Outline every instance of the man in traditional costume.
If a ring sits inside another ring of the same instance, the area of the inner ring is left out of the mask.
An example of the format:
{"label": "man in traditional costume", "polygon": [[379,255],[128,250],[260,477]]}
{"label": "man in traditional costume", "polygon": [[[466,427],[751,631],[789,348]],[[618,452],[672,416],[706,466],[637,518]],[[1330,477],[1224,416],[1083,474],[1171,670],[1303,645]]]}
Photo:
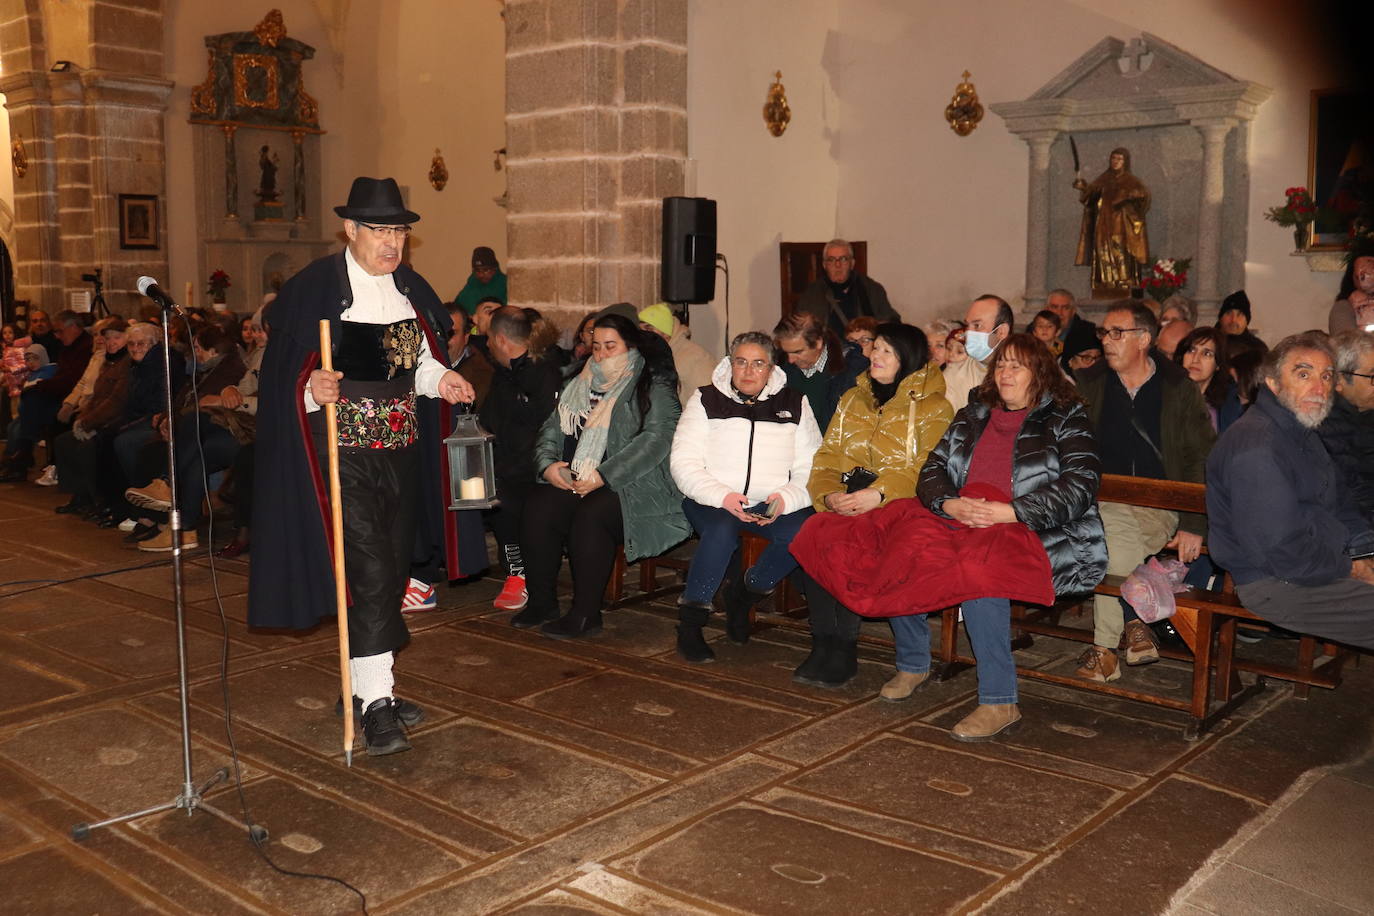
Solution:
{"label": "man in traditional costume", "polygon": [[1084,210],[1075,265],[1091,265],[1091,283],[1093,295],[1114,298],[1126,296],[1132,287],[1140,287],[1143,268],[1148,260],[1148,243],[1145,218],[1152,198],[1147,187],[1131,173],[1130,151],[1125,148],[1117,148],[1110,153],[1108,169],[1090,183],[1077,178],[1072,186],[1079,191]]}
{"label": "man in traditional costume", "polygon": [[[445,361],[451,320],[431,286],[400,259],[416,214],[405,208],[395,179],[356,178],[345,206],[335,208],[348,238],[346,250],[312,262],[283,285],[273,307],[273,326],[260,371],[254,518],[254,560],[250,570],[249,622],[252,626],[307,629],[336,614],[327,493],[322,469],[326,467],[325,404],[336,403],[344,549],[349,600],[348,625],[354,715],[360,715],[368,755],[378,756],[410,749],[404,728],[421,721],[421,708],[393,697],[393,658],[410,637],[401,612],[422,501],[447,500],[446,455],[439,455],[438,474],[421,472],[436,465],[421,453],[443,453],[443,436],[452,426],[447,405],[472,398],[472,387]],[[319,320],[330,320],[334,371],[321,370]],[[446,525],[450,576],[458,574],[455,526]]]}

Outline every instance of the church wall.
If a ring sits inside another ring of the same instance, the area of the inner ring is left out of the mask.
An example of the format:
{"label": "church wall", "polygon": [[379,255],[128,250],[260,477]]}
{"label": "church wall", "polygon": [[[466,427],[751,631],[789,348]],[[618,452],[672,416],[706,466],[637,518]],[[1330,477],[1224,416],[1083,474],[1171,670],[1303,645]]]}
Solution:
{"label": "church wall", "polygon": [[[333,226],[331,207],[344,202],[353,176],[376,173],[380,144],[372,121],[379,99],[378,59],[379,33],[384,34],[377,4],[351,4],[346,28],[336,51],[313,0],[278,0],[273,5],[282,11],[288,35],[316,48],[315,58],[303,64],[306,90],[318,100],[321,125],[326,132],[321,139],[321,202],[331,218],[323,222],[326,227]],[[207,54],[203,36],[235,31],[251,31],[269,7],[247,9],[229,4],[212,4],[180,0],[167,0],[163,47],[167,78],[175,81],[166,116],[167,210],[169,270],[168,288],[181,299],[186,283],[192,283],[195,304],[206,305],[208,273],[221,265],[209,264],[203,276],[198,263],[196,228],[196,197],[192,129],[188,122],[191,90],[206,77]],[[257,306],[241,296],[244,278],[231,276],[241,287],[231,288],[227,306],[234,311],[250,311]]]}
{"label": "church wall", "polygon": [[[1270,340],[1324,322],[1339,274],[1309,271],[1305,258],[1291,256],[1292,233],[1262,219],[1288,186],[1307,184],[1309,91],[1336,85],[1303,11],[1278,3],[1093,0],[1082,2],[995,0],[939,6],[886,0],[821,0],[800,4],[695,0],[690,4],[689,154],[694,161],[696,194],[719,200],[719,245],[734,269],[731,328],[771,326],[778,314],[777,241],[823,240],[833,234],[868,240],[870,273],[886,285],[894,305],[912,322],[962,313],[973,296],[985,291],[1001,293],[1019,307],[1025,286],[1028,149],[990,110],[968,138],[953,134],[942,115],[961,73],[968,68],[983,104],[1024,99],[1106,35],[1128,40],[1148,30],[1231,75],[1275,89],[1248,130],[1250,192],[1243,214],[1234,195],[1224,203],[1225,219],[1235,213],[1249,235],[1245,277],[1221,279],[1249,290],[1257,330]],[[766,134],[760,112],[773,70],[782,69],[794,120],[782,139]],[[716,303],[692,307],[693,323],[719,351],[725,292],[718,281]],[[1084,161],[1087,178],[1101,170],[1103,163]],[[1160,255],[1188,256],[1194,252],[1169,250]]]}
{"label": "church wall", "polygon": [[[377,63],[380,131],[374,175],[392,175],[407,189],[410,206],[422,217],[411,239],[411,261],[445,301],[452,300],[469,276],[471,249],[482,244],[492,248],[504,266],[506,259],[506,210],[496,201],[506,190],[506,172],[494,169],[495,151],[506,146],[505,107],[505,27],[500,4],[492,2],[453,3],[445,0],[396,4],[391,18],[379,26],[379,47]],[[427,177],[436,147],[441,150],[450,176],[444,191],[435,191]]]}
{"label": "church wall", "polygon": [[[960,138],[945,125],[942,112],[964,68],[970,70],[983,103],[1024,99],[1107,34],[1126,40],[1149,31],[1235,77],[1273,87],[1274,95],[1260,107],[1249,136],[1250,191],[1247,214],[1248,254],[1244,283],[1253,304],[1255,329],[1269,340],[1310,327],[1322,327],[1340,275],[1309,272],[1305,259],[1291,256],[1292,233],[1262,220],[1264,208],[1280,202],[1285,187],[1307,184],[1308,92],[1334,82],[1321,68],[1299,13],[1291,21],[1261,4],[1164,2],[1148,5],[1106,0],[1078,3],[989,0],[973,5],[940,7],[939,14],[886,0],[841,0],[840,77],[837,81],[844,126],[839,143],[839,230],[870,239],[870,268],[908,318],[921,322],[937,315],[961,315],[971,297],[982,291],[997,292],[1019,306],[1024,287],[1028,151],[990,110],[970,137]],[[1102,162],[1084,161],[1086,178],[1102,170]],[[1158,255],[1186,257],[1195,252],[1157,249]],[[1075,200],[1071,187],[1051,189]]]}
{"label": "church wall", "polygon": [[[779,312],[779,241],[826,241],[835,234],[839,174],[836,147],[840,137],[840,111],[832,82],[837,21],[836,0],[801,0],[783,5],[765,0],[693,0],[689,5],[688,109],[690,169],[695,169],[695,188],[689,173],[687,194],[718,201],[718,250],[728,257],[731,271],[730,333],[756,328],[771,330]],[[689,306],[694,339],[716,355],[724,351],[725,288],[719,273],[713,304]],[[780,69],[793,119],[783,136],[775,139],[765,128],[762,110],[775,72]]]}

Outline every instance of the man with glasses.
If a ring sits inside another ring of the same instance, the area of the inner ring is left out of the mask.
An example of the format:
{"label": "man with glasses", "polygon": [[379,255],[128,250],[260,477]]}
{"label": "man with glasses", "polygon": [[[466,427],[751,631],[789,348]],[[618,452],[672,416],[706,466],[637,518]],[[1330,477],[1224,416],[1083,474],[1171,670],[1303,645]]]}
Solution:
{"label": "man with glasses", "polygon": [[749,331],[733,339],[729,356],[719,362],[710,383],[693,393],[679,420],[669,458],[674,481],[684,494],[683,511],[701,538],[679,604],[677,654],[693,664],[714,661],[714,654],[701,632],[713,608],[711,603],[736,553],[741,531],[749,531],[770,541],[756,563],[741,575],[732,576],[724,599],[729,640],[743,644],[749,639],[751,608],[798,566],[788,547],[804,520],[813,513],[807,486],[813,457],[821,442],[821,434],[805,396],[787,385],[785,373],[777,366],[772,340],[763,332]]}
{"label": "man with glasses", "polygon": [[[1109,311],[1097,331],[1105,356],[1104,362],[1078,373],[1078,385],[1096,432],[1103,473],[1202,483],[1207,458],[1215,437],[1202,395],[1183,369],[1172,361],[1156,360],[1149,354],[1160,329],[1153,311],[1139,303],[1118,305]],[[1107,540],[1109,575],[1129,575],[1145,558],[1165,548],[1175,548],[1183,562],[1194,562],[1200,553],[1207,522],[1203,516],[1104,502],[1100,507]],[[1158,650],[1149,627],[1116,597],[1094,597],[1095,643],[1083,653],[1077,675],[1104,683],[1121,677],[1116,651],[1125,634],[1127,665],[1143,665],[1159,660]]]}
{"label": "man with glasses", "polygon": [[870,316],[881,322],[902,320],[890,304],[883,286],[870,278],[854,271],[854,251],[849,242],[842,239],[833,239],[824,247],[822,264],[825,276],[816,280],[801,293],[795,310],[813,314],[820,323],[843,338],[848,324],[855,317]]}
{"label": "man with glasses", "polygon": [[1374,428],[1374,335],[1361,330],[1348,330],[1337,335],[1330,341],[1335,355],[1334,396],[1330,413],[1318,428],[1318,433],[1344,481],[1348,496],[1364,517],[1374,522]]}
{"label": "man with glasses", "polygon": [[[349,242],[344,251],[315,260],[283,285],[273,307],[273,326],[260,369],[256,448],[257,474],[254,497],[254,560],[250,573],[249,621],[252,626],[307,629],[336,614],[334,577],[326,521],[330,516],[322,470],[328,465],[323,404],[337,404],[339,454],[353,698],[341,698],[339,710],[360,717],[368,755],[379,756],[410,748],[403,729],[424,717],[419,707],[393,697],[393,653],[410,638],[401,611],[418,530],[433,511],[443,525],[449,578],[457,578],[487,566],[479,526],[470,569],[460,563],[455,513],[445,512],[440,486],[448,479],[443,435],[452,427],[447,404],[473,400],[472,385],[448,367],[445,342],[451,329],[450,317],[429,284],[401,260],[410,228],[420,217],[405,207],[395,179],[355,179],[346,205],[335,208]],[[331,323],[334,371],[321,370],[319,321]]]}

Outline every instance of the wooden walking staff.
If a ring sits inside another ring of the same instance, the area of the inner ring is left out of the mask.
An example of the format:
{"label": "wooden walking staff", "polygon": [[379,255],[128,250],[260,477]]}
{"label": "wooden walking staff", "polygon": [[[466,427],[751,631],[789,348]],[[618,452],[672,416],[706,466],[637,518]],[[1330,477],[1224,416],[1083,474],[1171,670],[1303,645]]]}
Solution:
{"label": "wooden walking staff", "polygon": [[[347,766],[351,767],[354,738],[354,730],[347,605],[347,588],[345,569],[336,403],[325,404],[327,433],[329,479],[331,503],[333,559],[336,592],[336,601],[340,666],[341,694],[343,698],[343,747]],[[321,366],[323,370],[332,372],[332,339],[329,319],[322,319],[319,323]]]}

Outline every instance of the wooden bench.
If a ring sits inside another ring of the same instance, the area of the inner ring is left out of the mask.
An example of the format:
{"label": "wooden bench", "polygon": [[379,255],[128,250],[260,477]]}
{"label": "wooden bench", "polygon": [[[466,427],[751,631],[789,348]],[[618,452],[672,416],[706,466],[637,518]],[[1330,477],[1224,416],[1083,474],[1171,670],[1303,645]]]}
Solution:
{"label": "wooden bench", "polygon": [[[1185,737],[1196,738],[1265,687],[1266,677],[1293,682],[1295,697],[1306,698],[1311,686],[1333,688],[1340,683],[1340,667],[1353,652],[1310,636],[1299,637],[1297,659],[1293,665],[1280,665],[1235,657],[1237,624],[1266,629],[1270,626],[1243,607],[1228,573],[1220,592],[1192,588],[1175,596],[1177,612],[1170,620],[1191,651],[1184,653],[1161,648],[1161,656],[1189,662],[1192,668],[1191,697],[1186,701],[1080,677],[1018,666],[1019,676],[1098,692],[1186,712],[1192,720],[1184,729]],[[1205,485],[1113,475],[1103,475],[1098,500],[1202,515],[1206,513]],[[1044,635],[1092,644],[1093,630],[1059,625],[1065,605],[1046,608],[1013,606],[1013,648],[1029,647],[1032,635]],[[973,663],[973,658],[957,653],[957,607],[942,611],[941,658],[944,664],[938,679],[943,680]],[[1094,593],[1118,598],[1125,577],[1107,576]],[[1247,687],[1241,683],[1238,672],[1254,673],[1255,680]]]}

